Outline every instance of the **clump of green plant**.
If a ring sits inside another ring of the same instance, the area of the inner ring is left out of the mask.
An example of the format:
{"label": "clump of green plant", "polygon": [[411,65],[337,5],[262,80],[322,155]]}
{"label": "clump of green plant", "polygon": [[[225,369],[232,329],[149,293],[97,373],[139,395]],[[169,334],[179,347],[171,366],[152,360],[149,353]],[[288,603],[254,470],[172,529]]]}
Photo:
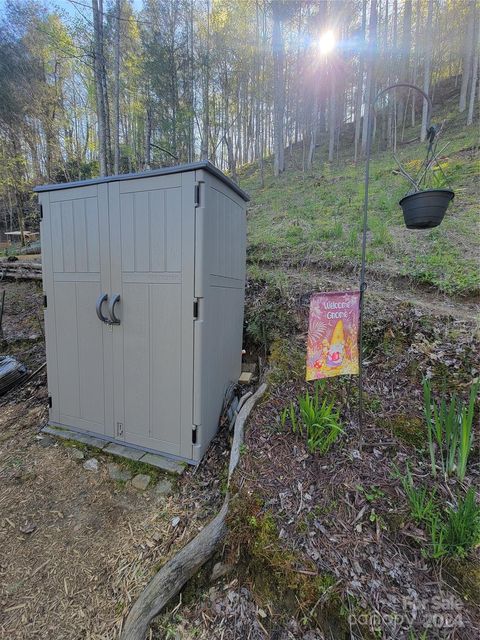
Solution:
{"label": "clump of green plant", "polygon": [[297,405],[292,401],[281,413],[281,424],[283,428],[287,421],[290,421],[293,433],[298,433],[302,436],[306,434],[308,450],[312,453],[318,451],[322,454],[327,453],[339,436],[344,433],[338,410],[334,410],[334,403],[329,401],[326,395],[321,401],[321,386],[316,382],[312,396],[307,389],[305,394],[297,396]]}
{"label": "clump of green plant", "polygon": [[453,556],[464,557],[469,551],[480,543],[480,507],[476,502],[474,489],[471,487],[464,496],[458,499],[456,508],[451,507],[440,511],[435,499],[436,490],[431,491],[426,487],[415,487],[408,464],[405,476],[400,476],[403,489],[408,500],[411,514],[414,520],[419,524],[423,524],[430,541],[430,549],[427,555],[435,559],[447,556]]}
{"label": "clump of green plant", "polygon": [[458,501],[458,505],[456,509],[450,508],[446,510],[446,519],[444,525],[444,546],[448,555],[453,555],[464,556],[472,548],[476,547],[480,542],[480,506],[476,503],[474,487],[470,487],[464,498]]}
{"label": "clump of green plant", "polygon": [[427,427],[432,476],[437,477],[437,456],[439,460],[439,465],[444,475],[449,476],[455,472],[460,481],[464,481],[468,459],[473,445],[473,421],[475,400],[479,389],[479,381],[471,386],[468,404],[466,405],[454,395],[448,405],[444,397],[439,403],[432,403],[431,382],[425,378],[423,383],[424,397],[424,409]]}
{"label": "clump of green plant", "polygon": [[411,514],[415,521],[419,523],[428,522],[434,515],[436,509],[435,500],[435,495],[436,491],[431,492],[427,487],[415,487],[413,481],[409,466],[407,463],[406,476],[400,476],[403,489],[408,500]]}

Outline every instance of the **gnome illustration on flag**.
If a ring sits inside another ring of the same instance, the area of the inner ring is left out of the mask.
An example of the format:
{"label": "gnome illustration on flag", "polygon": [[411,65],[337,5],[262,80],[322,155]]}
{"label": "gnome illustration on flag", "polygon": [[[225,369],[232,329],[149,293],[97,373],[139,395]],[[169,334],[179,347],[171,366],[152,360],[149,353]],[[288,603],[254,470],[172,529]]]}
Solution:
{"label": "gnome illustration on flag", "polygon": [[359,313],[359,292],[332,292],[312,295],[310,305],[306,377],[306,381],[340,375],[358,374],[358,335]]}
{"label": "gnome illustration on flag", "polygon": [[344,356],[344,334],[343,321],[339,319],[335,326],[328,351],[326,361],[326,366],[335,368],[340,366],[343,364]]}

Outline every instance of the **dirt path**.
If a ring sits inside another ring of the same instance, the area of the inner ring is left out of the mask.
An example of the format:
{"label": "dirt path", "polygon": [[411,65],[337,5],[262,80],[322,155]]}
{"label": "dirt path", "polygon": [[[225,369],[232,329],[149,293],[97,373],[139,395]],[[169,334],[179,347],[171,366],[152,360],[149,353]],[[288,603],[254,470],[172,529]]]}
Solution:
{"label": "dirt path", "polygon": [[[383,299],[387,302],[405,302],[417,308],[424,313],[434,316],[447,316],[468,322],[478,322],[480,311],[480,299],[476,298],[469,298],[451,297],[426,286],[418,286],[407,278],[386,274],[380,275],[373,272],[366,276],[367,287],[366,300],[368,304],[368,296],[372,294]],[[348,272],[340,270],[328,270],[320,267],[286,268],[281,270],[282,274],[292,283],[292,290],[304,291],[306,287],[310,287],[314,290],[338,290],[359,289],[359,277],[356,271]],[[272,266],[272,269],[265,268],[266,273],[278,273],[279,269]]]}

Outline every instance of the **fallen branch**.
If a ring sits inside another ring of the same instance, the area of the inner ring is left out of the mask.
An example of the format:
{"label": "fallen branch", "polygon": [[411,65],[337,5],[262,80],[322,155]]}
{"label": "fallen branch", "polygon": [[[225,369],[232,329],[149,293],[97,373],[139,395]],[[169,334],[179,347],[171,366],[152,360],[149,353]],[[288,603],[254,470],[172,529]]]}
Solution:
{"label": "fallen branch", "polygon": [[0,280],[10,279],[19,280],[42,280],[42,266],[40,263],[36,263],[24,261],[10,262],[8,260],[0,261]]}
{"label": "fallen branch", "polygon": [[19,261],[19,260],[11,262],[7,260],[0,260],[0,264],[2,268],[11,269],[18,269],[25,268],[31,270],[36,270],[41,271],[42,267],[41,263],[26,261]]}
{"label": "fallen branch", "polygon": [[[127,617],[120,640],[144,640],[152,619],[159,614],[168,603],[181,589],[186,583],[214,553],[218,545],[226,534],[226,519],[229,503],[229,493],[227,492],[222,508],[215,518],[177,554],[167,562],[151,580],[134,604]],[[262,384],[253,396],[246,400],[235,421],[234,434],[231,452],[228,478],[229,482],[240,457],[240,447],[243,441],[245,423],[251,411],[266,389],[266,384]]]}
{"label": "fallen branch", "polygon": [[8,279],[19,280],[30,280],[41,281],[43,276],[39,273],[34,271],[21,271],[17,272],[9,270],[8,271],[0,269],[0,281]]}

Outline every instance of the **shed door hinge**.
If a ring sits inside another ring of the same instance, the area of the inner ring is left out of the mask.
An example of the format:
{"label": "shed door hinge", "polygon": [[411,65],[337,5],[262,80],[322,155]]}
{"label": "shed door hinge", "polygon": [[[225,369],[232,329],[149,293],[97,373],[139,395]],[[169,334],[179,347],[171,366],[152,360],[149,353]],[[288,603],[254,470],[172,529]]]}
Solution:
{"label": "shed door hinge", "polygon": [[52,396],[49,395],[48,398],[48,407],[51,408],[52,408],[53,404],[52,400]]}
{"label": "shed door hinge", "polygon": [[194,188],[194,204],[195,208],[196,208],[200,206],[200,183],[196,182]]}
{"label": "shed door hinge", "polygon": [[195,424],[192,428],[192,444],[196,444],[197,440],[197,427]]}
{"label": "shed door hinge", "polygon": [[39,217],[41,221],[43,218],[43,205],[41,204],[37,205],[39,206]]}
{"label": "shed door hinge", "polygon": [[46,308],[47,308],[47,296],[45,293],[43,296],[43,307]]}
{"label": "shed door hinge", "polygon": [[194,319],[198,319],[199,304],[198,299],[195,299],[193,303],[193,315]]}

